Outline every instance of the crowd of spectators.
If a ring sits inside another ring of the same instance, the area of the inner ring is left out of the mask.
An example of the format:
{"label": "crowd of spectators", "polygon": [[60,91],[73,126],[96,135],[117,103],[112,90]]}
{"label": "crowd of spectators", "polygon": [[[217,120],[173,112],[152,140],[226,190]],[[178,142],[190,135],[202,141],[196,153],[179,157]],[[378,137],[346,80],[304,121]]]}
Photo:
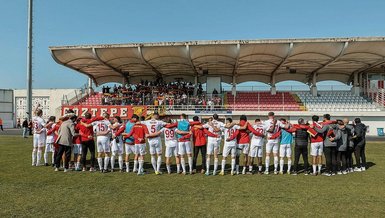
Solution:
{"label": "crowd of spectators", "polygon": [[180,81],[171,82],[167,83],[161,80],[153,81],[142,81],[137,84],[131,84],[124,86],[118,85],[120,86],[114,85],[113,87],[103,86],[102,91],[103,95],[102,100],[102,105],[152,105],[156,107],[165,106],[168,108],[192,106],[214,110],[216,106],[222,105],[222,98],[217,91],[211,95],[207,97],[203,92],[202,84],[198,84],[195,96],[194,90],[195,88],[194,84],[188,82]]}

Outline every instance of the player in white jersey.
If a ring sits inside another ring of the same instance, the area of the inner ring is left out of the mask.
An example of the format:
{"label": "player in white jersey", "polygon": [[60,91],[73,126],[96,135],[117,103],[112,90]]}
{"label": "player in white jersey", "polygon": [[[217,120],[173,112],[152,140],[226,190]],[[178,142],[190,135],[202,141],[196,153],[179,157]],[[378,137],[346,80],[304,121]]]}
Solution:
{"label": "player in white jersey", "polygon": [[[237,152],[237,136],[239,133],[240,126],[236,125],[231,125],[233,126],[223,128],[224,132],[224,145],[222,155],[222,165],[220,175],[224,175],[225,171],[226,160],[227,156],[231,153],[231,175],[235,175],[235,168]],[[226,125],[230,125],[233,122],[231,118],[227,118],[226,121]]]}
{"label": "player in white jersey", "polygon": [[[116,156],[118,156],[118,161],[120,172],[123,172],[123,139],[122,135],[120,135],[118,136],[113,138],[113,139],[111,142],[111,171],[112,173],[114,169]],[[125,127],[126,126],[122,125],[122,121],[120,117],[119,116],[115,116],[113,119],[113,124],[108,127],[112,130],[112,133],[113,135],[119,131],[120,129]]]}
{"label": "player in white jersey", "polygon": [[217,120],[219,115],[215,114],[214,113],[213,118],[210,118],[208,123],[204,125],[203,126],[203,127],[208,129],[211,133],[220,135],[218,136],[220,137],[214,137],[208,136],[207,149],[206,170],[206,174],[209,174],[210,168],[210,160],[213,155],[214,155],[214,166],[213,175],[215,175],[217,170],[218,164],[218,154],[220,149],[221,139],[221,129],[223,129],[225,125],[221,122]]}
{"label": "player in white jersey", "polygon": [[[249,174],[252,174],[253,171],[254,159],[257,158],[258,164],[258,173],[261,174],[262,172],[262,162],[263,152],[264,138],[263,136],[259,136],[252,134],[251,137],[251,143],[249,155]],[[265,132],[264,127],[260,119],[255,119],[255,123],[252,127],[258,132],[261,134],[265,135]]]}
{"label": "player in white jersey", "polygon": [[270,156],[271,153],[273,153],[274,159],[274,174],[278,174],[278,156],[279,140],[278,138],[274,139],[269,138],[280,130],[280,128],[287,128],[288,124],[286,125],[275,119],[274,114],[274,112],[270,112],[269,111],[268,116],[269,119],[263,122],[264,129],[267,135],[266,151],[265,166],[265,174],[269,174]]}
{"label": "player in white jersey", "polygon": [[[44,156],[45,166],[49,166],[48,160],[48,156],[50,152],[51,154],[52,161],[51,162],[53,166],[54,164],[54,145],[53,147],[54,141],[54,137],[55,133],[53,131],[52,133],[46,136],[46,143],[45,147]],[[49,130],[53,129],[55,126],[56,120],[55,116],[51,116],[47,125],[46,124],[46,129]]]}
{"label": "player in white jersey", "polygon": [[[177,174],[181,173],[180,172],[180,160],[178,152],[178,143],[176,135],[176,133],[183,134],[188,134],[188,132],[180,131],[174,126],[168,127],[168,125],[167,125],[159,131],[163,133],[166,147],[165,153],[166,161],[166,166],[168,174],[171,174],[171,168],[170,159],[173,155],[175,158],[177,170]],[[171,120],[169,117],[166,123],[171,125]]]}
{"label": "player in white jersey", "polygon": [[34,132],[33,139],[32,163],[32,166],[39,166],[42,154],[43,149],[45,145],[46,135],[46,128],[45,130],[46,124],[44,120],[43,121],[42,115],[43,113],[41,109],[37,109],[35,113],[37,115],[32,118],[33,132]]}
{"label": "player in white jersey", "polygon": [[[109,127],[111,124],[109,120],[109,114],[104,112],[103,116],[104,120],[92,122],[91,124],[87,124],[83,123],[81,123],[87,127],[91,125],[93,126],[95,133],[97,137],[97,150],[98,154],[97,159],[100,171],[104,173],[107,172],[108,167],[110,160],[110,149],[111,130]],[[103,156],[104,158],[104,168],[103,165]]]}
{"label": "player in white jersey", "polygon": [[[148,138],[149,149],[151,157],[151,162],[156,175],[161,174],[160,169],[160,168],[162,161],[162,142],[160,136],[156,136],[158,137]],[[152,116],[151,120],[143,121],[142,124],[145,124],[150,134],[154,134],[162,129],[166,124],[165,122],[159,120],[159,114],[155,112]],[[156,160],[156,156],[157,154],[157,158]]]}

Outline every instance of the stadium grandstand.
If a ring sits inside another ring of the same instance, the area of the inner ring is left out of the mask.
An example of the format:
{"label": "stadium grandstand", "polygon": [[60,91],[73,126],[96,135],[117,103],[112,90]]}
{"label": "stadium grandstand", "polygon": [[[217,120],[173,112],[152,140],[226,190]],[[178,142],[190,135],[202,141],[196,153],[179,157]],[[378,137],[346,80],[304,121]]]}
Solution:
{"label": "stadium grandstand", "polygon": [[[139,107],[146,107],[146,113],[156,110],[169,115],[184,112],[188,114],[201,114],[214,113],[238,116],[242,114],[257,115],[266,115],[266,111],[276,111],[282,116],[295,118],[301,115],[309,117],[313,114],[331,113],[337,116],[367,116],[373,127],[379,127],[378,121],[385,121],[384,109],[385,47],[385,37],[357,37],[353,38],[270,39],[262,40],[242,40],[141,43],[97,45],[63,46],[50,47],[52,57],[57,63],[86,75],[89,79],[89,85],[95,84],[102,91],[98,92],[92,91],[70,103],[64,102],[66,109],[70,106],[83,108],[100,106]],[[351,90],[322,90],[317,87],[317,83],[330,80],[337,81],[347,85]],[[303,90],[277,90],[277,83],[289,80],[300,82],[308,87]],[[238,90],[240,83],[253,81],[268,84],[269,90]],[[108,83],[120,83],[111,87],[104,85]],[[222,84],[227,84],[227,88]]]}

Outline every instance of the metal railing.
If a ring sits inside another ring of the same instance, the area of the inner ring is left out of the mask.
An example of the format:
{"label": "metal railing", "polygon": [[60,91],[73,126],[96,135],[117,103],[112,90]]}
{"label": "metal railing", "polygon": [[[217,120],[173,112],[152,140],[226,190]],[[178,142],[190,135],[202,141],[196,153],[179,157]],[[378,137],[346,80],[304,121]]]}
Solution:
{"label": "metal railing", "polygon": [[63,95],[62,100],[62,105],[71,105],[76,104],[81,100],[86,97],[88,97],[90,93],[89,92],[89,88],[87,84],[84,85],[78,89],[76,89],[72,92],[69,93],[65,95]]}

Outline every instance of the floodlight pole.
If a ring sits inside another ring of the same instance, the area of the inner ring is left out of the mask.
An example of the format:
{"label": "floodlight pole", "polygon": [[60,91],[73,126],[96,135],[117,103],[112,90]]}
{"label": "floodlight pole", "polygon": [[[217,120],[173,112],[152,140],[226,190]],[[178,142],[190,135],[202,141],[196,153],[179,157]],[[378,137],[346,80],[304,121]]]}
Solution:
{"label": "floodlight pole", "polygon": [[33,18],[33,0],[28,0],[28,35],[27,62],[27,94],[26,98],[27,102],[27,112],[28,112],[27,116],[30,120],[32,117],[32,48]]}

